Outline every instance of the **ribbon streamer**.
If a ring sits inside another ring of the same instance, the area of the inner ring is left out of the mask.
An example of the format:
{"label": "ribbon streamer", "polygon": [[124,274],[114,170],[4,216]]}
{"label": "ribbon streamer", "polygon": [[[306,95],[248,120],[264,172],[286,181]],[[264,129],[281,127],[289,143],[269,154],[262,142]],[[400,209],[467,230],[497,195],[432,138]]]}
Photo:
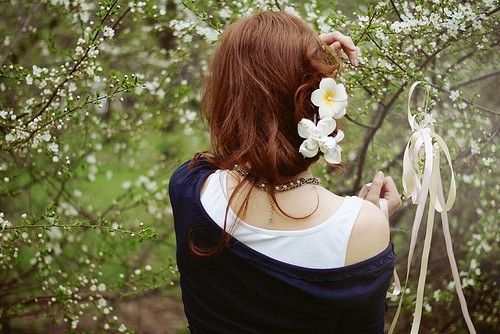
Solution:
{"label": "ribbon streamer", "polygon": [[[395,316],[388,333],[393,334],[401,309],[404,295],[409,277],[411,262],[415,249],[418,232],[422,221],[427,200],[429,196],[429,203],[425,236],[417,288],[417,295],[414,316],[410,334],[418,333],[421,321],[425,283],[433,231],[435,211],[440,212],[445,240],[446,249],[458,297],[461,305],[462,313],[470,333],[476,334],[476,332],[468,311],[453,250],[447,212],[452,208],[456,197],[456,186],[450,154],[446,143],[439,135],[434,132],[433,119],[431,115],[427,113],[429,91],[424,82],[418,81],[411,86],[408,99],[408,120],[412,133],[404,153],[402,182],[405,196],[411,197],[412,203],[417,205],[416,215],[413,224],[407,266],[406,280]],[[410,103],[413,92],[420,83],[425,87],[424,107],[421,113],[412,115]],[[450,186],[447,199],[445,200],[440,170],[440,157],[442,152],[445,156],[451,173]]]}

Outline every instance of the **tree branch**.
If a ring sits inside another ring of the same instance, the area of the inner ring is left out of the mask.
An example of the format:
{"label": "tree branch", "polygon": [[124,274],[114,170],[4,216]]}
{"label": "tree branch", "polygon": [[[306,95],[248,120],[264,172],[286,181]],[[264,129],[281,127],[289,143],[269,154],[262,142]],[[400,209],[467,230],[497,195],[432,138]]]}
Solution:
{"label": "tree branch", "polygon": [[204,22],[210,26],[213,29],[219,33],[220,36],[222,33],[222,31],[218,28],[209,20],[203,17],[204,16],[200,14],[195,7],[188,4],[186,0],[182,0],[182,4],[189,10]]}
{"label": "tree branch", "polygon": [[461,87],[480,81],[496,76],[500,74],[500,70],[493,72],[488,74],[477,77],[455,84],[454,86],[450,87],[450,90],[454,90],[460,87]]}
{"label": "tree branch", "polygon": [[361,127],[371,129],[375,129],[375,127],[361,123],[353,119],[353,118],[346,114],[344,117],[348,120],[357,125]]}
{"label": "tree branch", "polygon": [[357,171],[355,181],[352,187],[351,191],[353,191],[360,188],[362,177],[363,172],[363,168],[366,158],[368,148],[376,133],[380,128],[388,113],[390,109],[404,90],[407,84],[403,83],[402,85],[385,106],[380,114],[380,117],[377,119],[373,128],[368,130],[365,135],[362,146],[360,150],[357,167]]}
{"label": "tree branch", "polygon": [[[496,116],[500,116],[500,112],[498,112],[494,111],[482,106],[476,104],[472,101],[468,99],[462,98],[461,99],[462,101],[469,105],[474,106],[478,109]],[[445,93],[451,94],[451,90],[446,89],[442,87],[431,84],[429,84],[440,91],[447,92]]]}
{"label": "tree branch", "polygon": [[[57,95],[60,89],[68,82],[72,75],[83,62],[87,57],[90,50],[97,39],[99,35],[99,31],[97,30],[90,44],[86,49],[84,53],[73,67],[67,74],[64,79],[54,90],[46,103],[37,114],[33,117],[31,119],[28,123],[32,121],[38,117],[45,112],[45,111],[52,102]],[[100,21],[97,26],[101,27],[110,14],[116,4],[117,4],[118,0],[115,0],[109,8],[106,13]]]}
{"label": "tree branch", "polygon": [[0,67],[3,66],[8,57],[10,53],[17,43],[21,38],[21,37],[27,30],[27,28],[31,21],[35,13],[38,12],[43,3],[41,1],[36,7],[32,9],[24,22],[22,27],[14,39],[11,43],[8,50],[7,50],[2,59],[0,63]]}
{"label": "tree branch", "polygon": [[396,13],[396,14],[398,17],[399,21],[402,21],[402,18],[399,11],[398,10],[393,0],[390,0],[390,2],[393,8]]}
{"label": "tree branch", "polygon": [[[455,160],[456,161],[455,166],[455,167],[462,166],[470,157],[475,155],[471,153],[471,149],[467,147],[467,149],[460,152]],[[481,147],[482,150],[490,141],[491,141],[497,136],[500,131],[500,126],[497,126],[493,131],[492,133],[484,143]]]}
{"label": "tree branch", "polygon": [[278,1],[279,0],[275,0],[275,4],[279,11],[282,11],[282,9]]}
{"label": "tree branch", "polygon": [[[384,53],[384,57],[390,60],[390,62],[394,64],[397,67],[404,73],[407,74],[407,73],[404,68],[403,68],[391,57],[386,53]],[[367,35],[369,38],[375,45],[379,50],[383,52],[384,51],[380,45],[378,45],[378,44],[368,32]]]}

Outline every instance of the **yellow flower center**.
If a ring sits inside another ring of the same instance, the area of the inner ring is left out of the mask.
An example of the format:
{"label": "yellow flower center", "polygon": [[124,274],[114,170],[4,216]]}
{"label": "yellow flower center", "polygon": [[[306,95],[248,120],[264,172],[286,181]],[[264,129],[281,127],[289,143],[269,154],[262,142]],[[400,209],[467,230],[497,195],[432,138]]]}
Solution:
{"label": "yellow flower center", "polygon": [[330,91],[327,91],[324,97],[326,103],[331,103],[335,101],[335,96],[334,92]]}

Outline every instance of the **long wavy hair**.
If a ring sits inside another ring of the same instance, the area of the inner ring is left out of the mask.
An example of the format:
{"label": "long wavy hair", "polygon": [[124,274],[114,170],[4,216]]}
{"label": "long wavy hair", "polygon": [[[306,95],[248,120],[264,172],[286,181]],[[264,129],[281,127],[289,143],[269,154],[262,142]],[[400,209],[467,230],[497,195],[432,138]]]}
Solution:
{"label": "long wavy hair", "polygon": [[[202,156],[220,169],[232,170],[236,164],[246,166],[251,175],[266,183],[269,194],[277,205],[273,186],[289,180],[294,176],[304,171],[319,158],[319,154],[312,158],[305,158],[298,152],[303,139],[298,135],[297,124],[303,118],[314,120],[318,110],[310,101],[311,92],[317,89],[322,78],[335,76],[340,66],[336,57],[328,52],[316,33],[300,19],[285,12],[261,12],[232,23],[224,32],[219,45],[209,65],[202,92],[201,109],[209,128],[213,151],[196,154],[195,161]],[[197,248],[192,242],[192,250],[199,255],[213,254],[226,245],[231,236],[225,232],[220,244],[210,249]],[[249,188],[246,198],[238,212],[238,217],[244,215],[252,187]],[[228,209],[237,192],[242,189],[247,180],[243,179],[236,187],[229,201]]]}

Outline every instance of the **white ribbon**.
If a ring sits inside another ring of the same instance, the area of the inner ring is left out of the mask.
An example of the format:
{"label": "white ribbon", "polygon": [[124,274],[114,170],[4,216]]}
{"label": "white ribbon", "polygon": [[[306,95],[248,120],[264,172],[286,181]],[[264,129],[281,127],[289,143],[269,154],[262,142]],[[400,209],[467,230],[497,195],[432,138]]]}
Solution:
{"label": "white ribbon", "polygon": [[[411,136],[405,150],[403,160],[403,172],[402,179],[405,196],[410,196],[413,204],[417,204],[416,214],[413,225],[407,264],[406,282],[395,316],[388,333],[393,333],[401,310],[403,298],[409,276],[411,263],[416,243],[416,239],[422,220],[428,196],[430,196],[425,236],[417,288],[417,296],[411,334],[418,333],[422,315],[423,297],[434,222],[435,211],[441,213],[446,249],[457,293],[464,318],[470,333],[476,333],[475,329],[469,314],[465,298],[463,294],[459,273],[454,256],[447,212],[452,208],[456,197],[456,185],[449,151],[446,144],[442,138],[434,132],[432,117],[427,113],[428,89],[423,82],[414,82],[410,89],[408,100],[408,119],[412,132]],[[420,84],[424,85],[426,89],[424,108],[419,114],[412,115],[410,105],[412,95],[415,89]],[[451,174],[450,186],[447,198],[445,202],[440,171],[440,156],[442,151],[445,155]],[[420,167],[423,161],[423,168]]]}
{"label": "white ribbon", "polygon": [[389,218],[389,213],[387,200],[384,198],[380,198],[379,201],[379,205],[380,209],[384,214],[387,218],[388,220]]}

